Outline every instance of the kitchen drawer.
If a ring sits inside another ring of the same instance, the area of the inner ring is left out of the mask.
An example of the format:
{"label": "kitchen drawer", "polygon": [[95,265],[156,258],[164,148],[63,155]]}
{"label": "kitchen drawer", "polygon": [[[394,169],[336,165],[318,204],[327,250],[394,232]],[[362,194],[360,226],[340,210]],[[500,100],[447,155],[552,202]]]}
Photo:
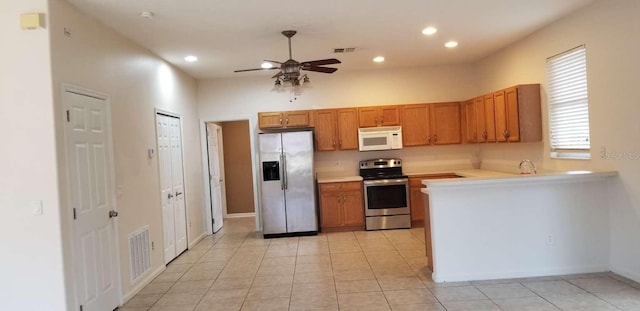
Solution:
{"label": "kitchen drawer", "polygon": [[337,182],[335,183],[324,183],[319,185],[319,188],[321,192],[326,191],[340,191],[361,190],[362,186],[361,182]]}

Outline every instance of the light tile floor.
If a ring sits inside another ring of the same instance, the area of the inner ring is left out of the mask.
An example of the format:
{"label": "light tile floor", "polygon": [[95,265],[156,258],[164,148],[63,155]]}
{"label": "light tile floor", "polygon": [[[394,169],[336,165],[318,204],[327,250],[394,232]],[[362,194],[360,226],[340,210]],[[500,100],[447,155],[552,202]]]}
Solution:
{"label": "light tile floor", "polygon": [[612,273],[604,273],[581,275],[436,284],[431,279],[424,255],[424,232],[420,229],[319,234],[318,236],[272,239],[264,239],[254,231],[254,218],[225,219],[225,226],[220,232],[206,238],[168,265],[165,271],[122,307],[119,311],[243,310],[452,310],[640,310],[640,285]]}

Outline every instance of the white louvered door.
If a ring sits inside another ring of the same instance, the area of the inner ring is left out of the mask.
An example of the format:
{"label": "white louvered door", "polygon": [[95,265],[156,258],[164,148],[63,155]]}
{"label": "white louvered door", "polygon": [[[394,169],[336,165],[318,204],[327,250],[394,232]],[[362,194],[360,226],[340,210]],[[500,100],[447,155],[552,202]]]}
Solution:
{"label": "white louvered door", "polygon": [[101,99],[65,91],[63,100],[67,110],[67,121],[65,129],[70,185],[70,198],[74,216],[73,228],[74,244],[74,269],[77,300],[84,310],[114,310],[119,304],[118,274],[118,260],[116,254],[116,236],[114,220],[110,216],[110,211],[114,210],[114,204],[112,180],[112,166],[110,152],[109,120],[107,102]]}

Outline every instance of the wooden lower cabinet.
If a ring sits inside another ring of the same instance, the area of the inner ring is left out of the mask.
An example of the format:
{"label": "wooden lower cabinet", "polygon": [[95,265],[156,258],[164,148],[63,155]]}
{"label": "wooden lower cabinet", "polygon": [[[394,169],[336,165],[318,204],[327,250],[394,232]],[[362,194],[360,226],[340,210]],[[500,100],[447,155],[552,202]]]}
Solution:
{"label": "wooden lower cabinet", "polygon": [[411,176],[409,177],[410,197],[411,211],[411,215],[412,227],[422,227],[428,219],[428,215],[425,211],[423,196],[421,189],[427,187],[422,184],[422,180],[427,179],[459,178],[460,177],[452,173],[441,173],[439,174],[427,174]]}
{"label": "wooden lower cabinet", "polygon": [[319,184],[321,230],[324,232],[337,231],[363,230],[365,226],[364,210],[362,185],[361,182],[338,182],[336,183],[325,183]]}
{"label": "wooden lower cabinet", "polygon": [[425,235],[425,245],[427,260],[427,265],[433,272],[432,249],[430,223],[430,215],[429,206],[424,194],[421,191],[422,188],[426,188],[426,186],[422,184],[422,180],[427,179],[461,178],[460,176],[450,173],[442,173],[440,174],[429,174],[410,176],[409,179],[410,192],[411,208],[411,213],[412,227],[424,227]]}

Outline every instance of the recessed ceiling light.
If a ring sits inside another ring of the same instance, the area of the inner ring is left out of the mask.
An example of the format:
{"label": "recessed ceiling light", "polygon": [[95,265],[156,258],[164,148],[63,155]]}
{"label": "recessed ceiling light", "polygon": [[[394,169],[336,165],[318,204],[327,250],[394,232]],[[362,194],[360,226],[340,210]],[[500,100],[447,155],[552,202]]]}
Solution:
{"label": "recessed ceiling light", "polygon": [[149,11],[143,11],[139,13],[139,16],[143,18],[149,19],[153,18],[154,14],[153,12]]}
{"label": "recessed ceiling light", "polygon": [[184,58],[185,61],[190,62],[194,62],[198,60],[198,58],[196,56],[190,55]]}
{"label": "recessed ceiling light", "polygon": [[422,34],[427,35],[432,35],[436,33],[437,31],[438,30],[434,27],[428,26],[430,27],[427,27],[422,30]]}
{"label": "recessed ceiling light", "polygon": [[269,62],[264,62],[261,64],[261,68],[266,69],[268,69],[273,68],[273,64]]}
{"label": "recessed ceiling light", "polygon": [[449,48],[453,48],[458,46],[458,42],[454,41],[449,41],[445,43],[445,47]]}
{"label": "recessed ceiling light", "polygon": [[378,56],[374,58],[373,61],[377,63],[379,63],[384,62],[385,58],[382,56]]}

